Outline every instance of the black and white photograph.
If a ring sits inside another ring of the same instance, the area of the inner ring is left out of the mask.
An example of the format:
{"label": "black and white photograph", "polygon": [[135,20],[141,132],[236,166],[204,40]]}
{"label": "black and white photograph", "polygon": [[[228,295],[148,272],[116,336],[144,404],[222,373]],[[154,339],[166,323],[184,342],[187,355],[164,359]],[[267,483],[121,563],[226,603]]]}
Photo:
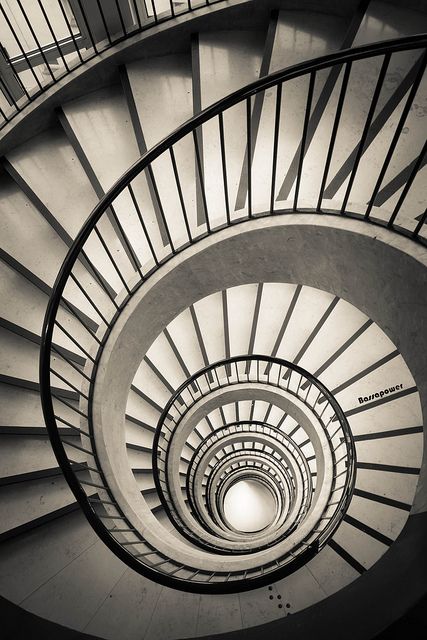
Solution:
{"label": "black and white photograph", "polygon": [[6,640],[415,640],[427,638],[427,450],[423,440],[427,414],[427,0],[0,0],[0,638]]}

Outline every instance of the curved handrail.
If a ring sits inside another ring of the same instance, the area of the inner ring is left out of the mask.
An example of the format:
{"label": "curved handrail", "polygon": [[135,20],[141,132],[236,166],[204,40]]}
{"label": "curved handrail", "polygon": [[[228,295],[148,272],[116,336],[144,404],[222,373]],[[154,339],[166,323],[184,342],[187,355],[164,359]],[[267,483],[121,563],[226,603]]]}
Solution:
{"label": "curved handrail", "polygon": [[[40,370],[41,395],[46,424],[57,459],[74,494],[97,533],[115,553],[136,570],[140,570],[140,564],[114,537],[103,525],[73,469],[58,430],[54,408],[51,384],[51,356],[54,351],[53,338],[54,329],[60,325],[57,320],[59,305],[63,302],[70,311],[74,310],[63,296],[66,285],[72,279],[77,282],[72,271],[79,260],[87,260],[85,245],[93,231],[99,233],[96,225],[107,211],[113,213],[115,200],[128,189],[138,214],[137,199],[131,188],[132,181],[145,171],[153,178],[152,163],[166,152],[171,154],[172,166],[176,169],[173,154],[174,145],[186,136],[193,135],[200,180],[202,176],[197,137],[202,125],[217,117],[220,128],[220,142],[224,143],[224,133],[221,129],[222,114],[236,104],[246,104],[248,131],[250,133],[251,97],[276,86],[278,100],[280,87],[297,78],[306,77],[310,79],[311,94],[316,75],[319,71],[336,67],[345,70],[341,92],[345,98],[345,84],[354,62],[370,58],[384,58],[378,81],[380,89],[385,76],[386,69],[392,55],[403,51],[422,50],[417,65],[412,88],[421,82],[426,62],[427,35],[423,34],[402,39],[377,43],[324,56],[313,61],[307,61],[265,77],[241,89],[192,118],[146,153],[131,167],[123,175],[100,201],[86,221],[69,250],[56,279],[46,312],[41,341]],[[144,272],[137,264],[140,279],[131,289],[113,261],[125,288],[125,295],[120,298],[111,298],[114,309],[108,320],[98,311],[102,325],[96,336],[92,331],[94,354],[90,381],[88,414],[89,432],[96,460],[96,447],[91,430],[91,400],[96,369],[105,343],[118,316],[133,294],[159,267],[191,245],[227,226],[239,224],[259,215],[274,215],[299,211],[297,194],[292,207],[281,210],[274,209],[273,203],[268,203],[260,214],[254,214],[249,207],[243,218],[232,221],[228,215],[227,223],[210,227],[208,216],[205,221],[208,229],[193,238],[189,232],[189,240],[180,246],[175,246],[170,235],[166,255],[157,258],[153,250],[155,266]],[[343,206],[340,210],[328,209],[323,211],[321,204],[307,210],[311,212],[332,213],[350,216],[384,226],[424,244],[426,240],[420,236],[420,231],[427,217],[427,211],[422,214],[415,229],[406,229],[395,224],[397,208],[388,220],[383,221],[372,218],[369,203],[364,215],[353,213]],[[387,168],[403,127],[404,119],[401,118],[380,174]],[[403,191],[403,199],[408,192],[417,170],[421,167],[427,148],[425,144]],[[148,567],[145,573],[163,584],[174,586],[175,582],[166,577],[158,569]],[[358,146],[359,161],[371,122],[369,115]],[[308,102],[302,140],[304,149],[310,106]],[[404,111],[409,110],[416,92],[411,88]],[[303,164],[302,153],[297,178],[297,182],[301,179]],[[338,107],[333,123],[338,127],[340,113]],[[101,466],[97,472],[107,487]],[[141,215],[141,227],[150,243],[143,220]],[[212,589],[211,585],[198,585],[199,590]],[[190,586],[181,581],[180,588],[192,590]],[[332,129],[331,146],[336,134],[336,129]],[[183,209],[183,215],[188,230],[188,220]],[[226,170],[224,176],[224,191],[226,192]],[[239,588],[250,588],[242,582]],[[252,165],[248,162],[249,178]],[[399,206],[403,203],[402,195],[399,199]],[[77,319],[85,326],[84,322],[76,315]],[[328,150],[327,163],[331,160]],[[127,246],[133,258],[132,248]],[[223,170],[226,163],[223,155]],[[104,247],[109,258],[108,247]]]}
{"label": "curved handrail", "polygon": [[[427,48],[427,33],[418,35],[365,45],[352,49],[348,49],[297,64],[261,78],[236,91],[225,98],[208,107],[179,127],[144,154],[121,176],[100,200],[80,230],[68,252],[55,282],[51,299],[62,293],[70,266],[75,263],[83,246],[95,225],[103,214],[112,204],[117,197],[138,174],[178,141],[211,119],[240,102],[245,100],[280,83],[326,68],[372,57],[409,50]],[[417,232],[415,239],[424,242]]]}
{"label": "curved handrail", "polygon": [[[326,424],[323,418],[324,408],[320,414],[315,409],[320,399],[325,398],[326,405],[331,407],[342,432],[341,439],[346,448],[347,464],[347,476],[345,480],[345,486],[334,513],[322,533],[323,544],[335,530],[341,520],[341,514],[346,511],[354,489],[355,479],[356,452],[353,437],[344,412],[331,392],[316,378],[300,366],[282,359],[254,354],[245,356],[234,356],[209,365],[202,368],[179,386],[166,404],[159,418],[152,446],[152,461],[153,475],[158,494],[165,510],[179,532],[192,542],[206,549],[212,548],[202,543],[195,535],[189,535],[185,527],[174,516],[171,505],[167,499],[161,484],[161,476],[165,474],[166,493],[170,496],[170,490],[167,469],[169,449],[175,434],[175,430],[186,413],[197,402],[215,390],[231,388],[234,384],[256,382],[270,384],[276,389],[281,389],[302,401],[302,395],[308,397],[309,393],[304,388],[304,394],[299,395],[299,391],[308,381],[310,390],[314,386],[319,393],[314,404],[307,403],[319,421],[330,446],[331,441],[328,429],[330,423]],[[197,385],[200,392],[183,410],[176,410],[177,417],[174,421],[172,409],[184,395],[185,390]],[[160,470],[158,451],[164,428],[170,433],[166,455],[163,463],[165,469]],[[250,365],[239,379],[238,363],[256,363],[256,371],[253,379],[249,378]],[[226,374],[227,380],[221,385],[217,369],[236,371],[236,382],[228,378],[235,374]],[[293,373],[301,377],[296,390],[292,389],[290,382]],[[286,384],[280,385],[283,372],[291,371]],[[275,372],[274,383],[270,379],[270,373],[273,365],[279,368],[279,373]],[[199,384],[203,378],[206,382],[207,391],[203,394]],[[260,363],[268,370],[266,381],[262,377]],[[331,451],[335,464],[336,458],[335,451],[331,446]],[[187,484],[192,481],[187,475]],[[214,382],[208,383],[210,377]],[[214,431],[208,438],[214,436]],[[171,429],[170,423],[175,427]],[[279,432],[284,438],[285,434]]]}
{"label": "curved handrail", "polygon": [[[249,436],[269,434],[270,431],[276,436],[278,441],[295,455],[304,471],[302,474],[304,486],[303,492],[304,498],[304,503],[300,508],[301,512],[307,509],[306,501],[308,496],[312,494],[311,476],[307,462],[299,447],[293,442],[291,438],[274,426],[257,420],[251,421],[242,421],[229,423],[215,430],[205,438],[196,449],[189,464],[190,472],[187,472],[187,493],[190,505],[195,509],[194,494],[194,480],[197,469],[200,463],[200,456],[203,449],[207,449],[209,440],[215,439],[215,443],[219,441],[219,434],[224,433],[222,437],[226,438],[232,433],[241,433]],[[209,493],[209,486],[215,474],[214,468],[212,469],[206,488],[206,497]],[[244,424],[256,427],[254,431],[242,428]],[[211,509],[208,504],[208,511],[211,517]],[[231,431],[232,427],[237,427],[235,431]],[[199,523],[204,524],[199,516]],[[223,463],[223,457],[219,460]],[[220,485],[218,485],[218,491],[220,491]],[[274,541],[277,543],[278,539]]]}

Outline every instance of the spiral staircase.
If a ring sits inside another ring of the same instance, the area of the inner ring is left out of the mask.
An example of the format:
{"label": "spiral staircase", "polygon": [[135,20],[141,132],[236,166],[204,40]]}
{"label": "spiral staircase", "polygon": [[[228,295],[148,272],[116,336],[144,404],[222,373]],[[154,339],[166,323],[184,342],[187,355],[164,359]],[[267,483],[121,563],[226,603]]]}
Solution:
{"label": "spiral staircase", "polygon": [[[17,49],[2,74],[0,106],[1,299],[0,578],[5,637],[135,639],[220,638],[389,638],[427,593],[427,505],[423,415],[426,403],[426,211],[425,207],[427,8],[423,2],[346,1],[341,3],[276,1],[156,2],[130,4],[136,27],[126,34],[126,2],[115,2],[123,35],[112,32],[106,3],[97,2],[102,35],[97,38],[85,2],[70,3],[82,12],[88,36],[82,41],[61,0],[55,9],[71,37],[61,40],[48,19],[54,3],[33,2],[44,9],[39,23],[24,20],[21,2],[4,3],[0,15],[8,47]],[[48,25],[57,50],[20,51],[14,18],[21,16],[20,33],[37,42]],[[421,636],[426,623],[423,614],[410,631]]]}

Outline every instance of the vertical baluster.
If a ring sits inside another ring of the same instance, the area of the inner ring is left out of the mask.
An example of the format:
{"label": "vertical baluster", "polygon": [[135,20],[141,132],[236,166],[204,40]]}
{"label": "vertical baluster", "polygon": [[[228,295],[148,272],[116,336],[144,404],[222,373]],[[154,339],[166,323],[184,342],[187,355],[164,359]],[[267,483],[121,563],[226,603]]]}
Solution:
{"label": "vertical baluster", "polygon": [[426,223],[427,219],[427,208],[422,215],[413,233],[413,237],[414,239],[418,238],[419,233],[424,224]]}
{"label": "vertical baluster", "polygon": [[[423,147],[420,154],[417,159],[413,167],[396,205],[390,218],[388,225],[391,228],[411,187],[419,170],[420,169],[427,151],[427,141]],[[425,221],[425,217],[423,216],[418,223],[418,224],[413,233],[413,237],[416,238],[418,235]]]}
{"label": "vertical baluster", "polygon": [[[200,186],[201,195],[204,212],[204,216],[207,228],[208,233],[212,232],[211,231],[207,203],[204,180],[204,177],[200,151],[198,138],[197,131],[193,129],[192,135],[195,149],[196,159],[197,174]],[[200,134],[202,134],[202,130],[200,130]]]}
{"label": "vertical baluster", "polygon": [[190,244],[193,240],[189,224],[188,217],[184,200],[182,190],[181,184],[177,167],[176,162],[173,146],[172,145],[169,149],[170,156],[177,189],[183,216],[187,234]]}
{"label": "vertical baluster", "polygon": [[[41,92],[43,89],[42,85],[36,74],[26,53],[17,35],[15,30],[8,17],[0,1],[0,10],[20,50],[22,55],[24,58],[28,67],[32,74]],[[29,101],[33,100],[32,99],[26,88],[23,86],[25,94]]]}
{"label": "vertical baluster", "polygon": [[224,192],[225,203],[226,211],[227,225],[231,225],[228,185],[227,173],[226,156],[225,142],[224,133],[223,112],[221,111],[218,115],[220,138],[221,157],[223,178]]}
{"label": "vertical baluster", "polygon": [[81,63],[83,63],[83,58],[79,49],[76,38],[72,30],[70,22],[67,16],[61,0],[57,0],[66,26],[74,45],[75,51],[77,54]]}
{"label": "vertical baluster", "polygon": [[321,212],[321,207],[325,188],[336,140],[337,134],[342,112],[344,102],[346,95],[349,78],[351,71],[352,63],[348,61],[345,65],[344,73],[338,100],[333,126],[324,169],[316,210],[317,212]]}
{"label": "vertical baluster", "polygon": [[112,40],[108,27],[105,16],[100,0],[96,0],[96,1],[99,11],[101,18],[102,23],[106,33],[107,38],[109,45],[112,45]]}
{"label": "vertical baluster", "polygon": [[138,25],[138,29],[141,30],[142,28],[142,23],[138,7],[136,0],[132,0],[132,4],[137,20]]}
{"label": "vertical baluster", "polygon": [[86,28],[88,33],[91,44],[95,52],[95,53],[99,53],[90,27],[89,24],[87,17],[82,5],[82,0],[77,0],[85,25]]}
{"label": "vertical baluster", "polygon": [[169,228],[164,211],[163,205],[161,201],[156,181],[154,175],[153,169],[150,163],[144,170],[148,173],[149,179],[152,185],[155,198],[158,208],[166,233],[167,237],[171,250],[173,256],[176,252]]}
{"label": "vertical baluster", "polygon": [[155,7],[156,0],[151,0],[151,3],[153,11],[154,19],[155,23],[159,22],[158,21],[158,17],[157,14],[156,5]]}
{"label": "vertical baluster", "polygon": [[29,29],[44,62],[52,79],[53,83],[56,83],[56,79],[51,69],[44,52],[39,40],[38,39],[33,28],[29,19],[22,6],[21,0],[16,0],[17,3],[21,11],[25,21]]}
{"label": "vertical baluster", "polygon": [[41,0],[37,0],[39,6],[55,44],[56,47],[65,67],[66,71],[69,72],[70,70],[58,41],[56,37],[49,19],[47,15]]}
{"label": "vertical baluster", "polygon": [[131,183],[129,183],[127,188],[131,197],[137,216],[142,228],[155,264],[158,266],[159,262],[150,237],[143,219],[143,217],[139,206]]}
{"label": "vertical baluster", "polygon": [[[0,90],[3,94],[8,102],[18,111],[20,110],[17,103],[12,94],[9,90],[7,86],[4,82],[0,76]],[[9,120],[6,115],[4,111],[0,107],[0,113],[3,118],[7,121]]]}
{"label": "vertical baluster", "polygon": [[123,285],[130,295],[130,290],[123,276],[104,239],[95,225],[94,230],[104,249],[113,267],[120,279]]}
{"label": "vertical baluster", "polygon": [[274,210],[274,205],[276,186],[276,182],[277,160],[279,136],[282,94],[283,83],[279,83],[276,88],[275,122],[274,127],[273,153],[272,166],[271,194],[270,197],[270,214],[272,214]]}
{"label": "vertical baluster", "polygon": [[115,0],[115,2],[121,26],[123,32],[123,36],[125,36],[128,34],[127,33],[122,12],[120,5],[119,0]]}
{"label": "vertical baluster", "polygon": [[[365,214],[365,219],[369,218],[373,206],[389,165],[395,149],[400,138],[401,133],[408,114],[411,108],[420,84],[424,74],[427,60],[427,52],[424,52],[423,56],[421,57],[416,77],[409,92],[405,105],[403,109],[398,123],[386,156],[379,175],[368,204]],[[389,224],[393,224],[394,219]]]}
{"label": "vertical baluster", "polygon": [[309,85],[308,90],[305,111],[303,129],[298,167],[297,177],[293,205],[293,210],[296,211],[298,206],[298,200],[301,181],[304,158],[309,120],[310,119],[311,105],[313,96],[316,73],[315,71],[310,73]]}
{"label": "vertical baluster", "polygon": [[368,134],[378,101],[384,82],[388,66],[391,58],[391,53],[386,53],[384,58],[378,78],[375,89],[362,134],[361,138],[358,145],[357,151],[347,187],[343,200],[340,213],[344,216],[350,194],[356,175],[357,171],[364,149],[365,142]]}
{"label": "vertical baluster", "polygon": [[252,111],[251,106],[251,97],[246,98],[246,120],[247,142],[247,147],[248,151],[247,158],[247,170],[248,192],[248,217],[251,218],[253,217],[252,208],[252,138],[251,123],[252,119],[251,115]]}

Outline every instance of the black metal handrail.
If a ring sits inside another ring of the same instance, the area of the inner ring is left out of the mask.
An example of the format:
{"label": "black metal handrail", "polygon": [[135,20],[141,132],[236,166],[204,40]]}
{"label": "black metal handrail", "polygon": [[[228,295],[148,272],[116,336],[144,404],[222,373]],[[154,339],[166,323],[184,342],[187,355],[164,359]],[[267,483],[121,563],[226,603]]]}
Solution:
{"label": "black metal handrail", "polygon": [[[324,543],[336,529],[348,506],[354,488],[356,456],[353,438],[346,418],[339,404],[329,390],[318,380],[304,369],[288,361],[268,356],[256,355],[231,357],[204,367],[179,386],[166,404],[159,419],[152,445],[152,464],[154,481],[164,508],[177,530],[191,542],[207,550],[215,548],[227,553],[219,540],[217,545],[208,544],[186,527],[176,510],[171,494],[169,477],[167,472],[170,448],[182,420],[196,403],[219,389],[229,389],[242,383],[254,383],[270,385],[275,390],[281,390],[303,402],[316,417],[322,428],[328,442],[336,475],[338,458],[344,468],[340,495],[336,495],[336,486],[331,490],[331,498],[322,515],[322,526],[317,532]],[[188,497],[192,498],[193,492],[189,490],[193,477],[193,462],[199,449],[196,449],[190,462],[187,477]],[[325,514],[329,507],[329,503],[336,503],[332,516],[325,518]],[[286,435],[279,431],[276,435],[276,439],[286,439]],[[285,531],[274,544],[288,535]],[[205,442],[213,437],[216,432],[212,432]],[[333,438],[338,439],[338,446],[332,442]],[[313,397],[309,400],[310,394],[314,390]],[[259,546],[253,552],[265,547]],[[306,511],[301,511],[301,519]],[[217,431],[222,431],[226,426]]]}
{"label": "black metal handrail", "polygon": [[[288,436],[272,425],[254,420],[230,423],[212,432],[197,448],[193,455],[188,467],[186,484],[189,503],[193,508],[193,512],[197,512],[195,508],[195,498],[194,480],[200,460],[200,456],[209,448],[208,440],[217,443],[221,437],[226,437],[231,434],[238,433],[250,436],[268,434],[277,435],[278,441],[282,444],[286,443],[285,448],[289,449],[298,459],[303,481],[303,502],[300,508],[301,513],[306,512],[308,508],[307,499],[312,497],[312,491],[311,476],[306,459],[297,445]],[[212,479],[215,475],[215,465],[207,478],[206,491],[206,507],[211,518],[212,510],[209,501],[210,488],[212,484]],[[227,481],[228,476],[219,479],[216,495],[217,508],[220,502],[221,488],[221,483]],[[217,464],[223,463],[225,457],[228,464],[232,463],[231,455],[218,458]],[[252,455],[258,460],[259,451],[251,451]],[[283,481],[278,479],[278,485],[283,493]],[[247,428],[254,425],[254,431]],[[274,477],[273,468],[269,474]],[[199,517],[199,522],[203,523]]]}
{"label": "black metal handrail", "polygon": [[[261,464],[261,467],[264,468],[270,479],[276,475],[275,466],[280,461],[268,454],[258,451],[256,456],[253,460],[244,462],[244,467],[245,479],[250,477],[253,469],[259,469],[256,465]],[[232,478],[234,472],[232,471],[229,473],[223,473],[224,477],[219,480],[218,486],[215,497],[216,507],[219,512],[224,510],[221,492],[226,481]],[[227,456],[226,464],[237,465],[239,471],[240,459],[248,456],[248,451],[243,449],[233,453]],[[285,477],[290,499],[289,511],[295,495],[295,488],[293,485],[291,477]],[[214,465],[206,488],[206,493],[209,489],[209,485],[218,468],[224,462],[221,460]],[[297,520],[289,528],[286,535],[291,535],[298,525]],[[214,517],[210,507],[208,504],[208,510],[213,518]],[[283,499],[283,488],[281,488],[281,494]]]}
{"label": "black metal handrail", "polygon": [[[57,354],[71,369],[59,379],[80,398],[87,400],[87,407],[76,411],[87,428],[74,431],[88,437],[92,447],[89,451],[100,479],[101,488],[108,492],[93,438],[91,404],[97,367],[106,341],[120,313],[140,286],[164,264],[191,245],[223,229],[255,218],[305,212],[346,216],[383,226],[423,244],[427,242],[422,233],[427,216],[427,209],[405,226],[398,224],[402,207],[425,160],[426,142],[405,175],[404,184],[393,210],[385,219],[374,216],[375,201],[400,140],[406,117],[412,108],[425,71],[427,36],[421,35],[373,44],[332,54],[271,74],[221,100],[187,122],[145,154],[122,176],[100,201],[86,221],[69,251],[56,279],[46,313],[41,342],[40,373],[42,401],[46,424],[57,459],[75,496],[95,530],[113,551],[131,566],[164,584],[190,590],[220,590],[219,584],[196,579],[196,587],[178,575],[168,576],[158,567],[166,560],[146,568],[122,545],[102,523],[72,465],[58,430],[58,421],[67,422],[61,415],[58,402],[65,404],[54,389],[53,378],[58,372],[52,365]],[[271,145],[271,192],[257,211],[255,207],[257,186],[254,182],[252,154],[240,164],[247,179],[245,205],[236,215],[231,205],[228,169],[231,145],[226,128],[227,115],[234,106],[241,105],[244,109],[243,129],[247,132],[247,147],[252,150],[252,110],[254,96],[261,94],[266,100],[266,91],[275,87]],[[377,170],[377,180],[363,212],[350,210],[349,196],[361,165],[362,156],[379,125],[374,118],[387,70],[394,56],[415,51],[416,56],[403,102],[403,108],[382,165]],[[345,108],[351,74],[357,63],[367,59],[379,62],[375,88],[367,116],[364,112],[362,130],[348,169],[349,181],[339,207],[325,196],[328,177]],[[342,78],[337,106],[333,114],[329,145],[326,150],[319,192],[310,206],[300,209],[300,198],[305,186],[304,161],[309,145],[310,114],[316,83],[321,72],[339,70]],[[281,140],[281,107],[286,90],[293,80],[305,80],[308,88],[301,112],[303,123],[294,195],[290,204],[277,199],[278,156]],[[222,196],[222,218],[217,219],[218,210],[211,211],[206,182],[207,175],[200,143],[206,123],[216,123],[221,170],[217,192]],[[192,143],[196,173],[191,182],[197,186],[197,221],[189,215],[180,165],[179,143]],[[53,342],[54,332],[66,336],[83,350],[88,363],[84,372],[77,366]],[[164,170],[159,172],[156,163],[167,160],[178,208],[173,209],[174,218],[162,200],[163,192],[158,183]],[[99,225],[104,216],[113,220],[123,251],[113,255]],[[233,582],[228,576],[222,589],[251,588],[247,583],[252,576],[249,572],[245,579]],[[124,215],[133,215],[140,228],[137,237],[126,232]],[[106,264],[116,277],[115,286],[108,285],[101,273]],[[90,310],[90,317],[75,307],[76,291]],[[140,179],[151,186],[151,205],[142,195]],[[83,396],[71,374],[89,383],[88,392]],[[68,313],[78,329],[64,325],[58,311]],[[150,222],[153,206],[157,217],[155,229]],[[90,275],[91,289],[85,284],[82,272]],[[268,572],[264,576],[254,575],[256,579],[269,581]],[[98,242],[99,253],[94,252],[91,240]],[[80,338],[82,331],[88,340],[83,344]],[[126,207],[121,206],[121,198],[126,198]],[[138,247],[143,240],[143,251]],[[195,571],[196,578],[202,575]]]}
{"label": "black metal handrail", "polygon": [[[0,130],[10,122],[39,96],[73,71],[120,43],[167,21],[217,3],[223,0],[188,0],[183,1],[169,0],[167,9],[159,6],[158,0],[99,0],[88,2],[81,0],[38,0],[31,9],[18,0],[14,11],[0,3],[0,19],[3,29],[0,39],[0,93],[9,107],[0,107]],[[45,77],[39,72],[42,67]]]}
{"label": "black metal handrail", "polygon": [[[242,433],[246,435],[257,435],[264,434],[266,429],[277,435],[277,438],[282,445],[287,442],[289,448],[293,447],[299,454],[300,469],[303,477],[304,486],[303,491],[304,498],[301,507],[301,517],[307,511],[308,507],[306,503],[307,499],[312,497],[311,492],[311,477],[306,468],[307,464],[304,457],[298,450],[298,446],[282,432],[276,429],[271,425],[266,425],[255,421],[234,423],[220,428],[205,439],[196,450],[188,467],[186,485],[190,509],[203,527],[209,532],[209,529],[198,514],[195,504],[194,477],[198,463],[196,459],[196,454],[201,453],[201,447],[207,447],[211,437],[219,436],[220,431],[225,438],[227,430],[236,425],[240,427],[237,433]],[[164,501],[164,505],[169,517],[175,524],[178,529],[184,534],[185,528],[176,514],[176,510],[173,506],[173,501],[167,497],[167,492],[161,491],[161,495]],[[254,432],[246,430],[242,426],[248,424],[262,428]],[[188,537],[203,548],[209,548],[208,546],[200,544],[200,540],[194,540],[194,536],[187,529]],[[271,546],[271,543],[264,545],[258,545],[250,551],[255,552]],[[211,471],[206,490],[206,495],[208,494],[210,481],[215,472],[215,467]],[[275,539],[274,544],[278,544],[279,540],[284,538],[290,532],[285,532],[282,536]],[[229,551],[224,548],[223,553],[239,553],[238,550]],[[161,488],[160,472],[158,475],[155,470],[154,477],[159,478],[159,485]],[[216,549],[222,549],[219,540]],[[209,504],[206,505],[211,516]],[[249,551],[245,550],[239,552],[246,553]],[[155,450],[153,445],[153,455]],[[255,455],[254,451],[250,452]],[[218,462],[222,462],[222,458]]]}

